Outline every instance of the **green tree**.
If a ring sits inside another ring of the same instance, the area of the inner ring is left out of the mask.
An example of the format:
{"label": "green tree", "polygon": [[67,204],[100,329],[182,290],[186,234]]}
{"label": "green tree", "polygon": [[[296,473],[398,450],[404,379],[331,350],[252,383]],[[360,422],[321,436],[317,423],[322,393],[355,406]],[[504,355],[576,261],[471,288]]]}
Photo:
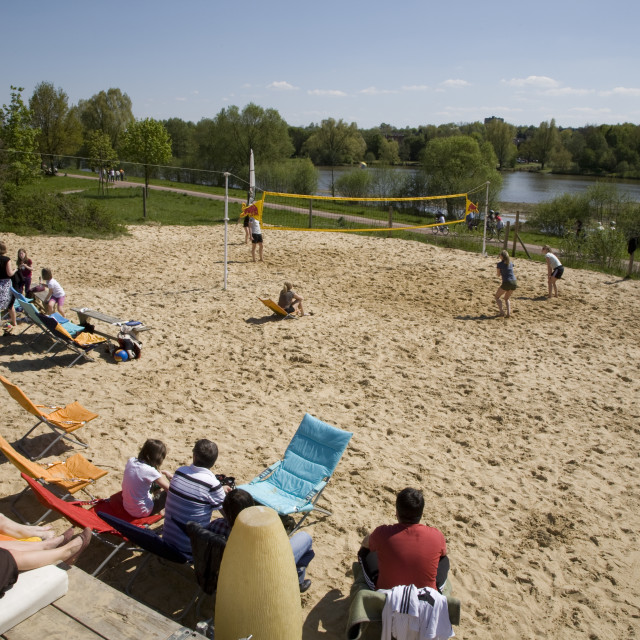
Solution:
{"label": "green tree", "polygon": [[495,118],[486,124],[486,138],[492,145],[498,161],[499,168],[501,169],[509,165],[511,160],[515,155],[517,151],[514,143],[515,133],[515,127],[499,119]]}
{"label": "green tree", "polygon": [[349,164],[359,160],[365,155],[366,144],[355,123],[348,125],[341,119],[337,121],[330,118],[321,122],[320,127],[310,136],[305,145],[306,150],[315,164],[324,164],[331,167],[331,194],[335,196],[334,169],[336,165],[343,163]]}
{"label": "green tree", "polygon": [[397,141],[393,140],[388,140],[387,138],[383,137],[380,145],[378,158],[381,164],[386,165],[392,165],[400,163],[399,152],[399,146]]}
{"label": "green tree", "polygon": [[121,147],[121,154],[130,161],[142,164],[144,168],[145,189],[148,195],[149,179],[159,165],[165,164],[171,159],[171,139],[162,123],[150,118],[136,121],[130,125],[122,136]]}
{"label": "green tree", "polygon": [[223,172],[231,172],[237,175],[246,175],[248,181],[250,151],[253,149],[256,163],[270,164],[281,162],[291,157],[294,150],[286,123],[275,109],[265,109],[250,102],[241,112],[236,105],[220,111],[214,119],[203,119],[196,126],[195,134],[201,166],[220,172],[221,181]]}
{"label": "green tree", "polygon": [[107,91],[101,91],[87,100],[80,100],[78,106],[81,122],[87,131],[98,130],[106,133],[109,137],[113,148],[118,150],[121,135],[134,120],[131,101],[128,95],[117,88],[111,88]]}
{"label": "green tree", "polygon": [[32,116],[31,112],[22,99],[23,88],[11,86],[11,101],[9,105],[4,105],[0,111],[0,137],[3,149],[0,159],[3,176],[17,187],[32,181],[39,175],[40,161],[37,154],[37,138],[39,131],[32,126]]}
{"label": "green tree", "polygon": [[558,133],[554,118],[549,122],[541,122],[531,141],[532,148],[533,152],[536,156],[537,161],[541,164],[541,169],[544,169],[546,164],[550,161],[553,154],[558,143]]}
{"label": "green tree", "polygon": [[192,122],[183,120],[179,118],[171,118],[162,122],[171,139],[172,153],[173,158],[179,161],[190,161],[195,157],[196,145],[194,138],[194,133],[197,126]]}
{"label": "green tree", "polygon": [[106,172],[118,162],[118,157],[116,153],[112,148],[109,136],[105,133],[101,131],[90,131],[85,138],[85,143],[89,157],[89,161],[91,168],[98,171],[99,177],[99,190],[104,192],[105,187],[109,184],[106,178]]}
{"label": "green tree", "polygon": [[74,152],[80,147],[82,140],[82,128],[75,108],[69,108],[67,95],[60,87],[56,90],[53,84],[48,82],[42,82],[36,86],[29,103],[33,124],[39,131],[37,138],[38,147],[41,154],[47,158],[52,172],[56,163],[56,157]]}
{"label": "green tree", "polygon": [[488,141],[480,145],[475,138],[464,136],[450,136],[452,137],[434,138],[428,143],[422,157],[423,168],[428,177],[428,195],[446,195],[462,193],[466,193],[490,181],[490,201],[496,199],[502,185],[502,177],[496,168],[497,160],[492,146]]}

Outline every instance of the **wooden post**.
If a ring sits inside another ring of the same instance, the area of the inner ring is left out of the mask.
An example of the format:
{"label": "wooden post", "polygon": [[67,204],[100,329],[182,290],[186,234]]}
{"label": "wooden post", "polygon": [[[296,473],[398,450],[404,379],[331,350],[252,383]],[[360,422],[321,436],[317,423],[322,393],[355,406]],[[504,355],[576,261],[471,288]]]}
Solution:
{"label": "wooden post", "polygon": [[[388,226],[391,230],[393,227],[393,208],[389,205],[388,212]],[[392,233],[388,231],[388,237],[392,237]]]}
{"label": "wooden post", "polygon": [[146,220],[147,213],[146,206],[146,191],[145,187],[142,187],[143,203],[143,216]]}
{"label": "wooden post", "polygon": [[519,225],[519,211],[516,211],[516,216],[514,232],[514,237],[512,251],[512,257],[515,257],[516,251],[516,245],[518,237]]}
{"label": "wooden post", "polygon": [[628,270],[627,277],[631,277],[633,270],[634,261],[635,251],[631,253],[630,252],[629,265]]}
{"label": "wooden post", "polygon": [[[531,257],[525,245],[522,241],[518,233],[515,234],[518,241],[520,241],[520,243],[524,251],[529,259],[531,259]],[[514,246],[515,244],[515,239],[514,241]],[[514,256],[515,254],[515,249],[514,251]]]}
{"label": "wooden post", "polygon": [[309,213],[308,224],[308,228],[312,228],[313,222],[313,201],[309,199]]}
{"label": "wooden post", "polygon": [[510,221],[506,222],[505,234],[503,244],[503,250],[507,250],[508,246],[508,242],[510,230]]}

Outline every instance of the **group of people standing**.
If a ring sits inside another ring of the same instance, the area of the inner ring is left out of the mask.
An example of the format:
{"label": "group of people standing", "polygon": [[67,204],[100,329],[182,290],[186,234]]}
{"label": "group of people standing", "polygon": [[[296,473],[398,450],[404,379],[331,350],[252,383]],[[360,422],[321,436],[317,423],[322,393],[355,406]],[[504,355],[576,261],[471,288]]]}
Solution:
{"label": "group of people standing", "polygon": [[0,242],[0,310],[3,314],[7,312],[9,320],[3,324],[3,331],[5,335],[10,334],[16,326],[17,322],[12,288],[22,295],[29,296],[32,291],[48,291],[43,302],[46,310],[50,314],[56,311],[64,317],[64,307],[66,296],[64,290],[58,281],[54,279],[51,269],[47,267],[41,269],[40,283],[32,288],[32,278],[34,269],[32,260],[28,256],[26,250],[22,248],[18,250],[16,265],[15,268],[10,258],[6,255],[7,248],[5,243]]}
{"label": "group of people standing", "polygon": [[[514,273],[513,263],[507,251],[503,249],[500,254],[500,260],[497,264],[497,275],[501,278],[502,282],[495,294],[495,298],[499,311],[499,316],[504,317],[511,317],[511,312],[510,297],[517,288],[517,280]],[[548,245],[544,245],[541,250],[545,255],[545,259],[547,267],[548,298],[558,297],[557,280],[561,279],[564,272],[564,267],[559,259],[552,251]]]}

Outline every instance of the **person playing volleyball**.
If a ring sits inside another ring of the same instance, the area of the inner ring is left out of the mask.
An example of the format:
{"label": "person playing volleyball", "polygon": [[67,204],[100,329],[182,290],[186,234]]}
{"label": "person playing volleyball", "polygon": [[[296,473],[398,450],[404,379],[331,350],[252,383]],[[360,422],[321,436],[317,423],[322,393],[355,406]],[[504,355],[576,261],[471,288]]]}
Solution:
{"label": "person playing volleyball", "polygon": [[[502,283],[495,293],[495,300],[499,309],[499,315],[507,318],[511,316],[510,298],[513,292],[517,287],[517,282],[513,270],[513,264],[507,251],[503,249],[500,254],[501,261],[497,263],[497,275],[502,278]],[[506,306],[506,315],[503,309],[502,299],[503,295]]]}
{"label": "person playing volleyball", "polygon": [[548,298],[553,298],[552,293],[558,298],[558,293],[556,281],[562,277],[564,271],[564,267],[548,245],[544,245],[541,250],[545,255],[547,265],[548,277]]}

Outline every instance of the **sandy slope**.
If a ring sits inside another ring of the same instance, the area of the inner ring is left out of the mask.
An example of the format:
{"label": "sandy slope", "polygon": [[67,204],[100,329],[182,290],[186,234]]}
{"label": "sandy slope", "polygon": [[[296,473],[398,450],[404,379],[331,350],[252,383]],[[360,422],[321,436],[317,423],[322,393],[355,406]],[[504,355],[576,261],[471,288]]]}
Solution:
{"label": "sandy slope", "polygon": [[[408,485],[424,488],[428,505],[425,520],[447,536],[455,595],[464,603],[458,638],[633,638],[640,628],[638,462],[640,284],[605,275],[567,270],[558,300],[547,301],[545,265],[518,260],[515,267],[520,286],[513,298],[515,313],[511,320],[496,319],[492,296],[498,284],[493,259],[411,242],[325,233],[265,232],[265,263],[252,263],[240,227],[231,226],[229,290],[222,291],[222,228],[170,228],[132,227],[130,237],[112,241],[4,236],[11,255],[25,245],[37,266],[50,265],[67,292],[69,306],[86,306],[145,321],[155,329],[146,335],[142,360],[118,365],[101,354],[96,362],[64,369],[67,356],[48,359],[24,345],[21,338],[3,339],[0,348],[0,370],[36,400],[79,401],[102,414],[82,434],[91,445],[86,456],[111,471],[96,489],[100,496],[117,490],[126,458],[135,454],[146,437],[160,437],[168,443],[167,469],[187,462],[194,440],[208,436],[220,444],[219,470],[246,482],[282,453],[305,411],[355,434],[322,501],[335,514],[331,519],[309,518],[317,555],[308,572],[314,586],[303,597],[306,638],[342,638],[348,605],[351,566],[362,536],[375,525],[393,520],[395,492]],[[293,281],[315,315],[292,321],[273,321],[256,296],[276,296],[285,279]],[[186,595],[171,574],[159,573],[145,587],[167,607],[179,607]],[[13,442],[30,424],[28,418],[5,395],[3,435]],[[122,587],[136,560],[125,556],[102,575],[107,582]],[[11,496],[23,487],[14,468],[0,464],[4,495]],[[79,565],[92,571],[105,551],[95,543]]]}

